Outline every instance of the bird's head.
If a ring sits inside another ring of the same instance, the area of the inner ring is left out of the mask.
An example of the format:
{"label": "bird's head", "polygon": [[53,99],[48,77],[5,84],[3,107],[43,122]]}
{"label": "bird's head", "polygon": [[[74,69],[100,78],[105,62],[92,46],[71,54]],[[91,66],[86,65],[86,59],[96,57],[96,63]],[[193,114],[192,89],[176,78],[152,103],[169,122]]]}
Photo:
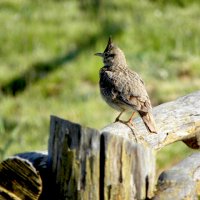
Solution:
{"label": "bird's head", "polygon": [[116,66],[120,64],[122,65],[126,65],[126,61],[124,53],[121,50],[121,49],[114,45],[112,41],[111,37],[109,37],[108,43],[103,53],[97,53],[94,55],[99,56],[103,58],[103,61],[104,65],[109,67],[112,66]]}

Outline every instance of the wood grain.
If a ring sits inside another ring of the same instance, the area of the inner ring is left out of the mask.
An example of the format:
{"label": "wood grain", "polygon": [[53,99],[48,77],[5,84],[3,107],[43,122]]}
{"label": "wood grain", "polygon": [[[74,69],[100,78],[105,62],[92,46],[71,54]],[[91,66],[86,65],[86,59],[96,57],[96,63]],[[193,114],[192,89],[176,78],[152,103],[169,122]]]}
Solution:
{"label": "wood grain", "polygon": [[18,157],[15,157],[4,160],[1,164],[0,162],[0,199],[4,200],[9,199],[13,199],[20,200],[18,199],[36,200],[38,199],[41,193],[42,189],[42,181],[39,174],[33,166],[29,161]]}

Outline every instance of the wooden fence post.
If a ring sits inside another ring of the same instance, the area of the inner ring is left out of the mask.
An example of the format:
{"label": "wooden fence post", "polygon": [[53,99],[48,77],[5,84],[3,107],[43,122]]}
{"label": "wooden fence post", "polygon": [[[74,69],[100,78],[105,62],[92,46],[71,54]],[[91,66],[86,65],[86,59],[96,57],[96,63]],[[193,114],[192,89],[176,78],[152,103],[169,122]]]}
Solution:
{"label": "wooden fence post", "polygon": [[91,199],[110,200],[121,199],[125,200],[134,199],[144,199],[148,195],[150,198],[153,194],[155,178],[155,158],[152,149],[142,144],[137,144],[122,137],[117,137],[116,135],[107,133],[101,133],[93,129],[84,128],[77,124],[52,116],[51,119],[51,127],[49,143],[50,170],[52,173],[52,180],[55,184],[56,192],[56,197],[60,199]]}
{"label": "wooden fence post", "polygon": [[110,200],[114,200],[119,199],[123,200],[138,199],[145,199],[148,195],[148,197],[152,197],[155,184],[155,158],[154,153],[151,148],[142,144],[138,144],[126,139],[126,138],[118,136],[104,132],[101,138],[101,153],[103,154],[101,162],[101,169],[102,189],[101,193],[102,197],[101,199]]}
{"label": "wooden fence post", "polygon": [[49,142],[49,158],[50,170],[52,174],[52,179],[56,190],[55,191],[56,198],[60,200],[69,199],[99,199],[99,185],[100,157],[100,153],[99,149],[100,143],[100,133],[93,129],[88,128],[84,128],[77,124],[52,116],[51,119],[50,135]]}
{"label": "wooden fence post", "polygon": [[160,174],[158,181],[158,185],[157,189],[158,189],[153,199],[154,200],[159,200],[180,199],[187,199],[196,200],[198,199],[197,194],[200,195],[200,153],[198,152],[199,153],[194,153],[168,170],[165,171]]}

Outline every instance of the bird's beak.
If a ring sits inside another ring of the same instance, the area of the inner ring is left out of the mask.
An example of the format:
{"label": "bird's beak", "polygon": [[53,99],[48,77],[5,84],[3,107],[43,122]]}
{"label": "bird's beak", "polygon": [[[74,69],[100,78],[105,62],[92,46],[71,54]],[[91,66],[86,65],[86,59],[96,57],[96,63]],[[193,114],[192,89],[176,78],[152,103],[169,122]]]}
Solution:
{"label": "bird's beak", "polygon": [[94,55],[98,56],[103,57],[103,53],[95,53]]}

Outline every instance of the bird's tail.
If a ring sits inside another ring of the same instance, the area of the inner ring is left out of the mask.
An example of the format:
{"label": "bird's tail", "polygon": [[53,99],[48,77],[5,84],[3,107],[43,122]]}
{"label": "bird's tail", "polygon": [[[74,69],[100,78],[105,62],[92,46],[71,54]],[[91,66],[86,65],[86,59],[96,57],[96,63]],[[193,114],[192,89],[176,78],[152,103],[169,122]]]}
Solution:
{"label": "bird's tail", "polygon": [[150,112],[143,112],[139,111],[139,115],[140,115],[144,123],[148,130],[152,133],[157,133],[156,128],[155,122],[153,116]]}

